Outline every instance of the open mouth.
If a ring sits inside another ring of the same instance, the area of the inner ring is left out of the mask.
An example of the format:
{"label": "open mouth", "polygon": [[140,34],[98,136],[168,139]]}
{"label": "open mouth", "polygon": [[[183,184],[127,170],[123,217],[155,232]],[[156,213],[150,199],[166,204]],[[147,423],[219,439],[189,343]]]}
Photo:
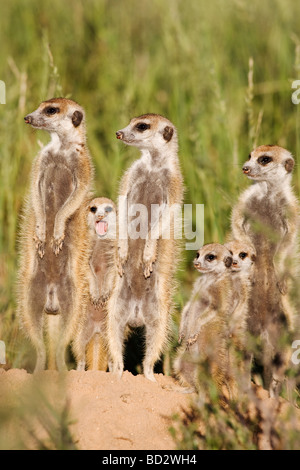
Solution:
{"label": "open mouth", "polygon": [[95,224],[96,233],[101,237],[105,236],[107,232],[108,228],[108,223],[106,221],[102,220],[98,221]]}

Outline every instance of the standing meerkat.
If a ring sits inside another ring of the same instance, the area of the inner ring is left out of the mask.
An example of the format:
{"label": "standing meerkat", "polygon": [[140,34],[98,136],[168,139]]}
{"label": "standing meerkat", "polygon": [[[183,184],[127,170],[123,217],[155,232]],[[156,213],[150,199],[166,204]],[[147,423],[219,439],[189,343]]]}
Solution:
{"label": "standing meerkat", "polygon": [[243,165],[243,173],[256,182],[241,195],[232,213],[232,233],[234,238],[248,242],[254,246],[257,257],[253,272],[251,293],[249,303],[248,329],[255,339],[256,343],[261,343],[260,359],[264,367],[264,381],[272,396],[278,395],[280,385],[283,381],[286,364],[286,348],[281,344],[288,332],[293,313],[288,300],[288,284],[297,251],[297,238],[299,222],[298,202],[291,186],[292,171],[294,167],[294,160],[290,152],[278,146],[264,145],[252,151],[247,162]]}
{"label": "standing meerkat", "polygon": [[256,260],[256,254],[253,246],[248,243],[232,240],[224,245],[230,252],[232,256],[231,277],[231,310],[228,316],[228,325],[227,323],[229,343],[228,346],[230,351],[229,358],[231,365],[235,372],[235,375],[239,374],[239,382],[242,387],[249,388],[251,379],[251,370],[250,372],[251,356],[247,350],[247,325],[249,310],[249,300],[254,264]]}
{"label": "standing meerkat", "polygon": [[[143,371],[146,378],[155,381],[153,370],[155,363],[159,358],[167,341],[170,317],[172,312],[172,296],[174,289],[174,277],[178,255],[178,243],[174,235],[174,228],[183,197],[183,184],[178,157],[177,133],[175,127],[168,119],[156,114],[146,114],[131,120],[128,126],[116,133],[118,139],[122,140],[125,144],[140,148],[141,156],[126,172],[121,181],[119,197],[119,231],[117,257],[116,261],[119,274],[116,281],[116,286],[108,303],[108,341],[114,372],[121,376],[124,368],[123,355],[124,331],[129,327],[145,326],[145,355],[143,363]],[[162,237],[160,225],[164,221],[164,214],[151,209],[167,209],[175,204],[177,209],[177,216],[171,210],[169,236]],[[140,211],[139,224],[144,233],[140,233],[138,237],[127,233],[134,224],[133,210]],[[127,202],[120,206],[120,196]],[[125,212],[128,207],[128,225]],[[156,232],[154,237],[151,229]]]}
{"label": "standing meerkat", "polygon": [[[85,116],[83,108],[74,101],[62,98],[55,98],[44,102],[33,112],[25,117],[25,122],[37,129],[44,129],[50,133],[52,139],[39,153],[35,159],[32,167],[30,192],[26,202],[22,223],[22,231],[20,239],[20,264],[18,276],[18,311],[21,322],[37,352],[35,371],[45,369],[48,349],[48,368],[66,369],[65,351],[73,336],[78,322],[84,317],[89,293],[87,280],[91,277],[89,266],[89,244],[84,203],[89,197],[93,173],[91,160],[86,143]],[[93,293],[97,302],[96,287]]]}
{"label": "standing meerkat", "polygon": [[[87,311],[86,318],[74,340],[73,348],[77,361],[77,370],[84,370],[87,361],[88,370],[106,370],[108,362],[107,355],[106,320],[106,307],[107,301],[111,294],[113,289],[117,272],[115,266],[114,259],[116,243],[116,208],[113,201],[104,197],[99,197],[93,199],[88,206],[87,217],[92,247],[90,262],[91,271],[96,280],[99,291],[100,305],[96,305],[91,301]],[[93,296],[94,283],[90,283],[91,297]]]}
{"label": "standing meerkat", "polygon": [[199,366],[204,363],[208,363],[213,380],[221,396],[232,399],[236,397],[236,383],[230,369],[227,346],[227,335],[228,313],[231,309],[232,296],[231,291],[231,273],[232,257],[230,251],[222,245],[217,243],[211,243],[203,246],[198,252],[194,262],[195,268],[203,275],[195,281],[191,297],[183,310],[180,324],[179,337],[179,342],[183,342],[174,364],[174,370],[183,385],[201,391],[205,389],[205,382],[200,383],[199,373]]}

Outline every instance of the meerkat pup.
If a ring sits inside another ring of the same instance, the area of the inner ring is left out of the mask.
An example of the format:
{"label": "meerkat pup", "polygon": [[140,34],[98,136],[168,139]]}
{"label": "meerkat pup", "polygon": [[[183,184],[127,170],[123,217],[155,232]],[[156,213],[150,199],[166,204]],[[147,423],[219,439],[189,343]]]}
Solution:
{"label": "meerkat pup", "polygon": [[227,324],[229,343],[229,360],[236,376],[239,375],[239,384],[246,389],[249,388],[251,379],[251,355],[248,354],[247,347],[247,325],[249,309],[249,298],[251,287],[252,277],[256,255],[254,248],[248,243],[232,240],[224,245],[230,252],[232,256],[231,277],[231,308]]}
{"label": "meerkat pup", "polygon": [[199,368],[205,364],[209,366],[210,373],[221,397],[232,399],[236,397],[236,384],[231,372],[228,360],[227,341],[227,336],[228,313],[231,308],[232,297],[231,290],[231,275],[232,255],[226,247],[217,243],[205,245],[198,251],[194,263],[195,268],[202,274],[195,282],[191,297],[182,312],[179,334],[179,343],[183,342],[174,364],[174,370],[182,385],[195,389],[201,392],[205,390],[205,382],[200,383]]}
{"label": "meerkat pup", "polygon": [[256,356],[259,356],[264,368],[264,381],[272,396],[278,395],[281,384],[284,378],[284,372],[286,365],[286,353],[283,344],[291,323],[292,311],[288,298],[288,283],[292,273],[292,268],[297,252],[297,238],[299,222],[298,202],[295,196],[291,185],[292,171],[294,167],[294,160],[290,152],[278,146],[263,145],[252,151],[247,162],[243,165],[243,172],[255,183],[242,194],[232,214],[232,233],[234,238],[245,241],[253,245],[256,252],[257,258],[253,271],[251,293],[249,300],[249,307],[248,328],[255,341],[256,347],[259,343],[260,353],[256,350]]}
{"label": "meerkat pup", "polygon": [[[143,363],[143,371],[146,378],[155,382],[153,368],[167,342],[170,317],[172,312],[172,296],[174,289],[174,276],[178,255],[178,241],[174,235],[174,228],[183,199],[183,184],[178,157],[177,133],[175,127],[168,119],[156,114],[146,114],[131,120],[128,126],[116,133],[117,137],[126,144],[140,148],[141,156],[126,172],[122,179],[119,196],[118,218],[119,228],[117,257],[116,261],[119,274],[116,281],[116,286],[108,303],[108,337],[109,349],[113,365],[111,369],[121,377],[124,368],[123,355],[124,331],[128,328],[145,326],[145,355]],[[164,216],[174,204],[178,210],[174,212],[170,209],[169,236],[162,237],[161,223],[165,222]],[[142,233],[136,235],[130,231],[136,224],[133,211],[139,212],[139,223]],[[121,200],[126,202],[121,204]],[[126,221],[126,211],[128,216]]]}
{"label": "meerkat pup", "polygon": [[[62,98],[55,98],[44,102],[33,112],[23,119],[34,128],[46,130],[51,134],[51,141],[39,153],[33,162],[30,191],[23,216],[20,243],[20,264],[18,276],[18,311],[22,325],[32,342],[37,352],[35,371],[45,369],[48,349],[48,368],[66,369],[65,351],[73,336],[78,322],[84,318],[89,292],[88,280],[91,276],[89,265],[89,243],[84,203],[89,199],[93,173],[91,160],[86,143],[85,116],[84,109],[74,101]],[[97,295],[96,286],[93,294]]]}
{"label": "meerkat pup", "polygon": [[[104,197],[99,197],[93,199],[88,206],[87,218],[92,244],[92,250],[90,260],[91,271],[96,280],[99,291],[100,305],[95,305],[91,300],[88,308],[85,322],[81,323],[81,327],[76,336],[74,341],[73,348],[77,361],[77,370],[84,370],[87,361],[88,370],[106,370],[108,362],[107,356],[106,319],[106,305],[114,287],[115,279],[117,273],[114,261],[116,241],[116,208],[113,201]],[[93,298],[94,283],[90,282],[91,298]]]}

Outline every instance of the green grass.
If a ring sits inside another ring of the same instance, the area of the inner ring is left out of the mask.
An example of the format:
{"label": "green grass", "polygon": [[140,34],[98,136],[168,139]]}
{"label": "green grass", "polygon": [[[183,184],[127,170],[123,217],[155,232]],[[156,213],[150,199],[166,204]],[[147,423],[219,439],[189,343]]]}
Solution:
{"label": "green grass", "polygon": [[[21,231],[19,215],[28,186],[32,161],[39,148],[38,141],[47,142],[48,136],[24,126],[23,116],[35,109],[42,100],[61,95],[73,98],[85,108],[87,115],[88,142],[96,170],[95,193],[116,199],[121,174],[138,155],[137,150],[125,147],[115,139],[115,131],[125,126],[133,116],[151,112],[164,114],[178,127],[181,164],[186,188],[185,203],[205,203],[205,242],[217,241],[222,242],[230,226],[230,211],[240,192],[248,184],[240,169],[255,144],[277,143],[291,150],[298,161],[300,153],[299,107],[291,103],[291,82],[300,78],[300,3],[293,0],[213,0],[209,3],[205,0],[64,0],[26,0],[0,0],[0,79],[6,82],[6,105],[0,105],[0,338],[6,340],[9,364],[21,368],[31,363],[30,347],[21,338],[15,316],[15,281],[17,265],[17,235]],[[193,252],[184,252],[179,272],[180,286],[176,299],[178,305],[177,322],[181,307],[188,298],[195,275],[191,267]],[[300,165],[296,166],[294,182],[298,194],[300,186]]]}

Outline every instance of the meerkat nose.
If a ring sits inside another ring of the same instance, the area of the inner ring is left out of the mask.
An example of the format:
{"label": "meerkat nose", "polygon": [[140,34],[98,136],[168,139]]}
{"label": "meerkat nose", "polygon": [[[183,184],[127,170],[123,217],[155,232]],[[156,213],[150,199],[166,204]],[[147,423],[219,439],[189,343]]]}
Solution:
{"label": "meerkat nose", "polygon": [[121,131],[117,131],[116,134],[117,139],[118,139],[122,140],[124,136],[124,133]]}
{"label": "meerkat nose", "polygon": [[28,115],[24,117],[24,119],[26,123],[31,124],[32,122],[32,116]]}
{"label": "meerkat nose", "polygon": [[250,172],[250,168],[248,166],[244,166],[242,169],[243,173],[248,174]]}

